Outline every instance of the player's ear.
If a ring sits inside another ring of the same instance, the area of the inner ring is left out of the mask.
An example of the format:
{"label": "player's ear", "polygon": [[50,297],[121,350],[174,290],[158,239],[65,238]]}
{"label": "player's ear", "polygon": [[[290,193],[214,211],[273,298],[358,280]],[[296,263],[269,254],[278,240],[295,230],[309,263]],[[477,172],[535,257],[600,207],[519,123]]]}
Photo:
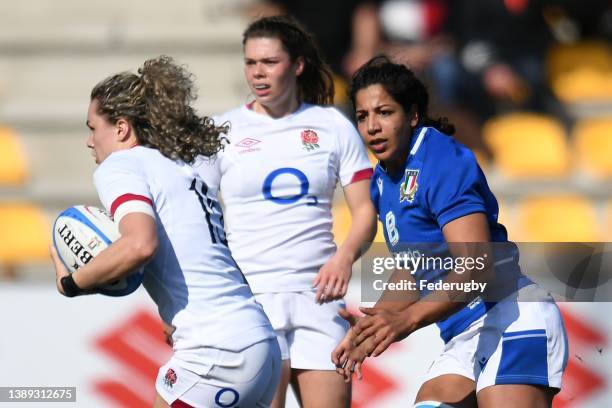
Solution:
{"label": "player's ear", "polygon": [[127,119],[123,118],[119,118],[115,124],[117,137],[118,141],[127,141],[131,135],[132,134],[132,130],[131,125]]}
{"label": "player's ear", "polygon": [[408,115],[409,123],[410,121],[410,126],[411,128],[415,128],[419,122],[419,116],[418,109],[416,104],[413,104]]}
{"label": "player's ear", "polygon": [[295,63],[295,73],[296,77],[298,77],[303,73],[304,69],[305,62],[303,57],[302,56],[298,56]]}

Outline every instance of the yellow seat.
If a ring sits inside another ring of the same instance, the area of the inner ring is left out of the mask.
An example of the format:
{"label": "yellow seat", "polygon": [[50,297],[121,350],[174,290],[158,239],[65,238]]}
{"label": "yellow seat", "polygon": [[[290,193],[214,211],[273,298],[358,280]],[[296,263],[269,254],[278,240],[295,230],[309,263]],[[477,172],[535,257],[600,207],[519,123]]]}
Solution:
{"label": "yellow seat", "polygon": [[[332,208],[333,224],[333,228],[332,230],[335,244],[339,246],[344,242],[348,235],[350,229],[352,218],[348,207],[344,200],[336,202]],[[384,227],[379,222],[378,224],[377,233],[374,239],[374,242],[385,242],[382,228]]]}
{"label": "yellow seat", "polygon": [[0,185],[14,186],[23,184],[27,177],[27,167],[24,152],[14,133],[9,129],[5,127],[0,127]]}
{"label": "yellow seat", "polygon": [[548,74],[553,77],[556,75],[573,70],[578,66],[586,66],[601,70],[605,70],[612,69],[612,47],[605,42],[595,41],[588,41],[572,44],[558,44],[550,48],[546,61]]}
{"label": "yellow seat", "polygon": [[603,119],[583,119],[575,125],[573,132],[573,137],[579,165],[592,176],[601,178],[612,177],[612,117]]}
{"label": "yellow seat", "polygon": [[612,72],[603,72],[587,67],[582,67],[572,71],[558,76],[551,84],[554,93],[561,101],[569,103],[586,102],[608,102],[612,101]]}
{"label": "yellow seat", "polygon": [[552,47],[547,56],[547,66],[551,87],[558,98],[565,102],[571,102],[612,100],[612,47],[605,43],[599,42],[585,42],[571,45],[559,45]]}
{"label": "yellow seat", "polygon": [[566,175],[569,167],[569,155],[563,127],[559,121],[549,116],[531,113],[511,113],[491,119],[483,126],[483,137],[493,154],[495,165],[505,177],[512,179],[543,178],[558,178]]}
{"label": "yellow seat", "polygon": [[558,196],[545,196],[528,198],[519,204],[517,210],[517,226],[520,233],[519,237],[522,241],[541,242],[592,242],[599,241],[598,224],[594,208],[591,202],[580,196],[562,195]]}
{"label": "yellow seat", "polygon": [[49,262],[49,250],[51,227],[46,217],[38,207],[29,203],[0,203],[0,263],[10,267],[19,264],[34,262]]}

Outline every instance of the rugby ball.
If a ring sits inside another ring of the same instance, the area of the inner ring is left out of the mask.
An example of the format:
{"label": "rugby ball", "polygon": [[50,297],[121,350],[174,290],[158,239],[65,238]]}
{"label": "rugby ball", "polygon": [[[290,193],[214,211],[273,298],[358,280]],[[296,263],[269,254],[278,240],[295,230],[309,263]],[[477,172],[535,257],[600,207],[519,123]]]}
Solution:
{"label": "rugby ball", "polygon": [[[85,265],[113,242],[120,237],[118,229],[114,222],[104,210],[92,206],[76,205],[61,212],[55,221],[53,229],[53,243],[61,260],[71,274]],[[142,284],[143,270],[141,268],[126,277],[111,283],[102,285],[96,289],[97,293],[109,296],[125,296],[135,291]]]}

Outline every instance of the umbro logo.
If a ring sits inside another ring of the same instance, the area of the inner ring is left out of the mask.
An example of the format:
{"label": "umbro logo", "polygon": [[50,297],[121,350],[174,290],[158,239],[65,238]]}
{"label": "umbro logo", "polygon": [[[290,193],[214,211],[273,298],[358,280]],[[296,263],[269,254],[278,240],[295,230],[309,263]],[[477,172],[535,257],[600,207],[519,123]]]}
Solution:
{"label": "umbro logo", "polygon": [[262,142],[261,141],[256,139],[250,138],[245,138],[238,142],[235,146],[239,148],[242,148],[237,152],[241,154],[249,152],[259,151],[261,149],[258,147],[253,147],[257,145]]}
{"label": "umbro logo", "polygon": [[236,144],[237,147],[250,148],[255,145],[260,143],[262,141],[260,141],[256,139],[249,138],[245,138]]}

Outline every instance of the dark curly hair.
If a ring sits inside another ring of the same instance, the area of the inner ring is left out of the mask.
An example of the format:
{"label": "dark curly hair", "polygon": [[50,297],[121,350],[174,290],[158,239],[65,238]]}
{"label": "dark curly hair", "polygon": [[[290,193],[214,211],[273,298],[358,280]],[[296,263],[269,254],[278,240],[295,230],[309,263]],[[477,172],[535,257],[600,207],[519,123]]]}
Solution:
{"label": "dark curly hair", "polygon": [[98,113],[105,116],[111,123],[116,123],[118,119],[125,118],[133,127],[140,145],[157,149],[165,156],[173,160],[179,159],[187,163],[193,163],[197,156],[202,155],[210,157],[223,148],[225,139],[222,135],[229,130],[227,126],[216,126],[210,117],[197,115],[191,104],[196,98],[192,75],[183,67],[176,64],[171,57],[162,56],[147,60],[138,71],[138,75],[128,72],[113,75],[98,83],[91,92],[91,100],[98,100]]}
{"label": "dark curly hair", "polygon": [[261,18],[250,24],[244,32],[242,44],[245,45],[248,39],[255,38],[276,38],[280,40],[283,48],[288,54],[293,63],[301,56],[304,60],[304,68],[302,74],[297,78],[300,100],[310,104],[327,105],[333,104],[334,94],[334,85],[332,71],[324,60],[315,40],[292,16],[270,16]]}
{"label": "dark curly hair", "polygon": [[448,135],[454,134],[456,128],[445,117],[441,117],[436,120],[429,118],[428,113],[429,95],[425,86],[421,80],[417,78],[413,72],[404,65],[393,63],[387,56],[377,56],[370,60],[356,71],[352,78],[349,97],[355,110],[355,100],[357,92],[372,85],[381,85],[385,90],[403,109],[406,113],[410,112],[412,106],[416,106],[420,125],[433,127]]}

